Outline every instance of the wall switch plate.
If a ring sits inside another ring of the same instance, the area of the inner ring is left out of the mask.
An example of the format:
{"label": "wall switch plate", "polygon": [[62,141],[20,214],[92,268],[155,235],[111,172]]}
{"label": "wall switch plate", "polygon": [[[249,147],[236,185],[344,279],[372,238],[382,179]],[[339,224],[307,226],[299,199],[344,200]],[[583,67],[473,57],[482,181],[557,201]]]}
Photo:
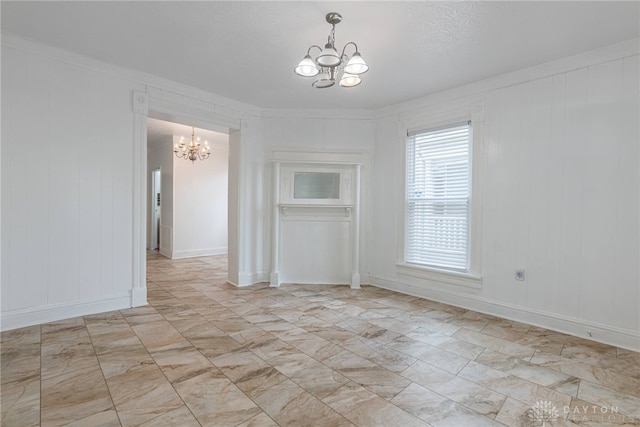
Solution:
{"label": "wall switch plate", "polygon": [[524,281],[525,279],[525,270],[521,269],[515,271],[515,279],[520,281]]}

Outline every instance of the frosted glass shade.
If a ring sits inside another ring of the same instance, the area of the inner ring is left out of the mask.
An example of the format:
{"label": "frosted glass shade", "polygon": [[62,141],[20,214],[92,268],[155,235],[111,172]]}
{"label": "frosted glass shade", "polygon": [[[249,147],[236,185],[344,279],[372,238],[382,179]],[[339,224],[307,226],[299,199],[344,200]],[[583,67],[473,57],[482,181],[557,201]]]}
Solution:
{"label": "frosted glass shade", "polygon": [[317,88],[327,88],[333,86],[335,82],[331,80],[330,76],[328,72],[324,72],[319,75],[319,76],[317,80],[312,83],[313,86]]}
{"label": "frosted glass shade", "polygon": [[294,70],[295,74],[305,77],[312,77],[318,75],[320,71],[314,62],[311,58],[310,55],[306,55],[303,59]]}
{"label": "frosted glass shade", "polygon": [[353,87],[358,85],[361,83],[361,79],[358,75],[350,74],[345,72],[343,74],[339,84],[343,87]]}
{"label": "frosted glass shade", "polygon": [[333,46],[328,43],[317,58],[318,64],[323,67],[333,67],[338,65],[342,62],[337,52]]}
{"label": "frosted glass shade", "polygon": [[369,68],[365,61],[362,58],[359,53],[360,52],[355,52],[349,61],[348,61],[344,71],[349,74],[361,74],[366,72]]}

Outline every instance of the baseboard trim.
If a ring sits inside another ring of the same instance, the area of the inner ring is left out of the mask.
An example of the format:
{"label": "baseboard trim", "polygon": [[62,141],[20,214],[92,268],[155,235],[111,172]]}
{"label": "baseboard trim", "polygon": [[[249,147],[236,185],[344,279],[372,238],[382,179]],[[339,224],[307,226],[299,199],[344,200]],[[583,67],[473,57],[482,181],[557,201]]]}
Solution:
{"label": "baseboard trim", "polygon": [[131,295],[131,307],[136,307],[143,306],[148,304],[147,297],[147,287],[137,288],[130,291]]}
{"label": "baseboard trim", "polygon": [[178,251],[172,252],[170,258],[173,259],[180,259],[206,256],[227,254],[228,252],[227,247],[222,247],[218,248],[212,248],[196,250]]}
{"label": "baseboard trim", "polygon": [[0,330],[5,331],[49,322],[81,316],[95,314],[110,311],[131,308],[132,297],[128,291],[127,293],[113,295],[99,299],[94,299],[78,300],[73,302],[57,304],[7,311],[3,311],[0,317]]}
{"label": "baseboard trim", "polygon": [[243,287],[253,285],[259,283],[265,282],[269,282],[270,274],[266,272],[259,272],[253,273],[241,272],[238,276],[238,283],[233,285],[239,287]]}
{"label": "baseboard trim", "polygon": [[[474,295],[464,294],[453,291],[448,292],[404,282],[400,280],[373,275],[369,275],[370,284],[382,288],[435,301],[476,311],[524,323],[623,348],[634,351],[640,351],[640,332],[597,323],[584,320],[505,303]],[[587,331],[592,332],[590,337]]]}

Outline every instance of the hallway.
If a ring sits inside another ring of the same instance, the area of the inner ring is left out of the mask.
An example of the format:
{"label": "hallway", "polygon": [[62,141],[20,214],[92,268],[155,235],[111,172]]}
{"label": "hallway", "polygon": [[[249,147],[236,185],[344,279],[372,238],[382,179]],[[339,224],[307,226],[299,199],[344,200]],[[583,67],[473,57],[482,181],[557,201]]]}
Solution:
{"label": "hallway", "polygon": [[[2,333],[2,426],[64,425],[235,426],[453,426],[530,425],[533,416],[548,416],[558,425],[599,425],[602,407],[616,424],[640,422],[640,354],[498,318],[373,287],[351,290],[348,286],[284,285],[277,290],[264,284],[238,289],[226,283],[226,257],[220,256],[173,260],[148,252],[149,306],[65,320]],[[543,415],[530,409],[542,402],[551,402],[559,412]]]}

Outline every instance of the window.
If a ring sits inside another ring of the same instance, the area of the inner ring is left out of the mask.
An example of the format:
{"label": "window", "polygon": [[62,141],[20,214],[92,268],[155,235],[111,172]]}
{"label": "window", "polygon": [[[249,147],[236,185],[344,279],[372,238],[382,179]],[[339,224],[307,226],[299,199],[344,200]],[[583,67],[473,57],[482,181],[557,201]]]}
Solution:
{"label": "window", "polygon": [[406,212],[405,235],[405,263],[445,270],[461,272],[468,272],[470,268],[471,150],[471,122],[466,122],[441,128],[419,131],[408,134],[406,151]]}

